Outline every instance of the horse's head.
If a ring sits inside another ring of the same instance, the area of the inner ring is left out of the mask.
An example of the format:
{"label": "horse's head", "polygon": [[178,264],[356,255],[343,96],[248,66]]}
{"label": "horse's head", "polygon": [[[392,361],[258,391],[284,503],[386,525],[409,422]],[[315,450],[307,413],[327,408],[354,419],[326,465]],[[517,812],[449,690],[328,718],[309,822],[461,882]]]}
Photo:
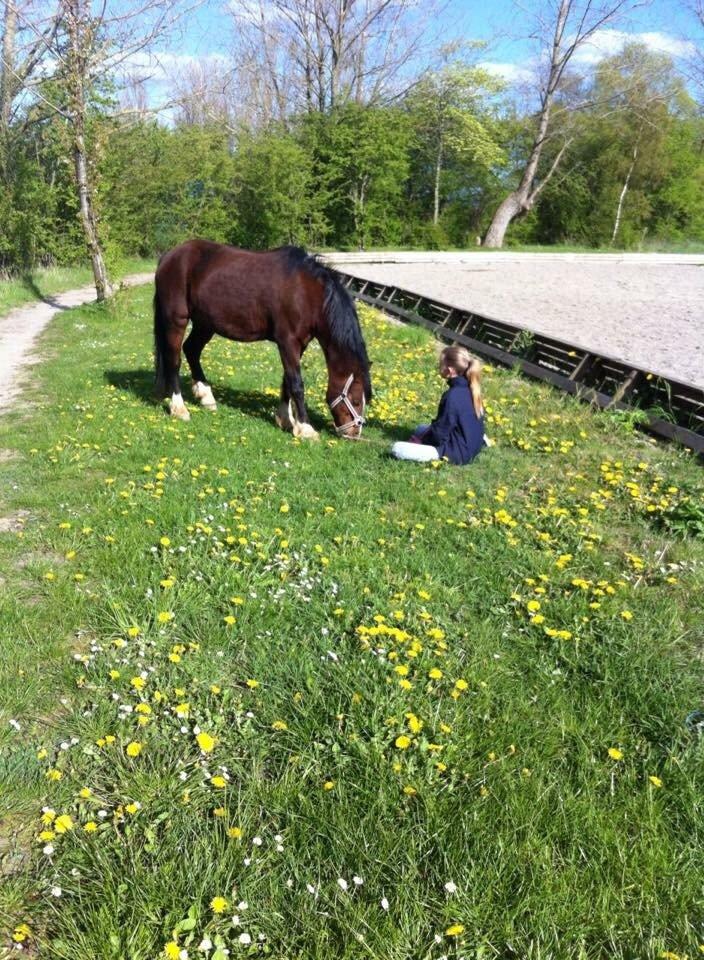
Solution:
{"label": "horse's head", "polygon": [[343,382],[341,378],[331,377],[328,385],[327,396],[327,401],[334,419],[336,432],[341,436],[348,439],[357,439],[361,436],[362,428],[365,422],[365,411],[367,400],[371,399],[371,387],[368,376],[354,372],[349,374]]}

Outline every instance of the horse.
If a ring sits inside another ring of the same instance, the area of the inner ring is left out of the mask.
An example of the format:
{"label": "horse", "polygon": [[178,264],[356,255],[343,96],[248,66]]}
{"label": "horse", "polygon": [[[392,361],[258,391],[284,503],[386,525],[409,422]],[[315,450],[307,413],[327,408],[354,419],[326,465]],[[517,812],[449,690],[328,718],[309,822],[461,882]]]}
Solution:
{"label": "horse", "polygon": [[161,398],[170,395],[170,415],[182,420],[191,419],[181,393],[180,379],[181,349],[189,319],[192,327],[183,347],[193,379],[192,393],[204,409],[216,410],[215,397],[201,365],[201,352],[215,334],[241,342],[268,340],[277,344],[284,371],[280,402],[275,418],[277,425],[301,438],[318,439],[306,410],[300,364],[303,353],[313,337],[321,344],[328,370],[327,401],[339,436],[351,439],[360,438],[366,406],[372,396],[369,361],[355,306],[337,273],[298,246],[285,246],[269,251],[256,252],[194,238],[162,255],[155,274],[154,325],[156,392]]}

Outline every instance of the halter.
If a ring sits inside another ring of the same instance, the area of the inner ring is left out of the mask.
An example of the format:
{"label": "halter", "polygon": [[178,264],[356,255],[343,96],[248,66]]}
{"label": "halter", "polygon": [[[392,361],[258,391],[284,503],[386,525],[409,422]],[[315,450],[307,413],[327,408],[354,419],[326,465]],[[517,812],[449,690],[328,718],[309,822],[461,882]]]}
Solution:
{"label": "halter", "polygon": [[[363,425],[366,423],[364,416],[359,414],[355,409],[349,399],[348,392],[354,380],[354,374],[350,374],[340,394],[328,404],[331,411],[341,403],[345,405],[352,418],[349,422],[335,427],[335,429],[338,435],[343,435],[349,430],[354,427],[358,427],[360,436]],[[366,402],[363,396],[362,403],[362,408],[364,412],[366,406]]]}

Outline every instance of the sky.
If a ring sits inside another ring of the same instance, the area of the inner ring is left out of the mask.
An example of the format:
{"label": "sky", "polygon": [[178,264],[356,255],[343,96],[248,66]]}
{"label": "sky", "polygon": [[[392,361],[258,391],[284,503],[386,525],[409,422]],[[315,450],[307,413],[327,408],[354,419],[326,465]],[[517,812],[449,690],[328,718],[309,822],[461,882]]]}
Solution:
{"label": "sky", "polygon": [[[479,58],[481,65],[511,83],[529,79],[536,49],[527,38],[530,14],[538,5],[537,0],[440,0],[445,3],[442,13],[435,19],[436,35],[428,39],[438,43],[461,39],[482,40],[488,45]],[[677,60],[692,54],[696,38],[700,47],[704,46],[704,31],[687,5],[688,0],[645,0],[629,17],[603,30],[575,56],[575,64],[595,63],[603,56],[617,52],[628,38],[639,40],[655,51],[667,53]],[[177,73],[193,60],[227,57],[232,35],[232,22],[227,15],[224,0],[203,0],[188,17],[177,38],[172,38],[162,49],[160,60],[164,70],[172,74]],[[157,99],[166,92],[167,85],[159,80],[159,68],[155,69],[151,86],[151,97]],[[418,62],[418,73],[426,63]]]}

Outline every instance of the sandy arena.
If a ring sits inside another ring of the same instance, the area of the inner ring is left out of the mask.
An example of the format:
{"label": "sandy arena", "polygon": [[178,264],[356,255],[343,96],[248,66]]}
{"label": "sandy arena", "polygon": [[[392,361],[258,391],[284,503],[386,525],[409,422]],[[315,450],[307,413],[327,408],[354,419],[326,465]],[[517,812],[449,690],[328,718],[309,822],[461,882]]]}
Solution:
{"label": "sandy arena", "polygon": [[328,258],[342,271],[371,280],[397,286],[452,305],[537,331],[606,356],[628,361],[651,372],[696,385],[704,390],[704,256],[644,254],[615,255],[486,253],[479,251],[467,253],[335,254]]}

